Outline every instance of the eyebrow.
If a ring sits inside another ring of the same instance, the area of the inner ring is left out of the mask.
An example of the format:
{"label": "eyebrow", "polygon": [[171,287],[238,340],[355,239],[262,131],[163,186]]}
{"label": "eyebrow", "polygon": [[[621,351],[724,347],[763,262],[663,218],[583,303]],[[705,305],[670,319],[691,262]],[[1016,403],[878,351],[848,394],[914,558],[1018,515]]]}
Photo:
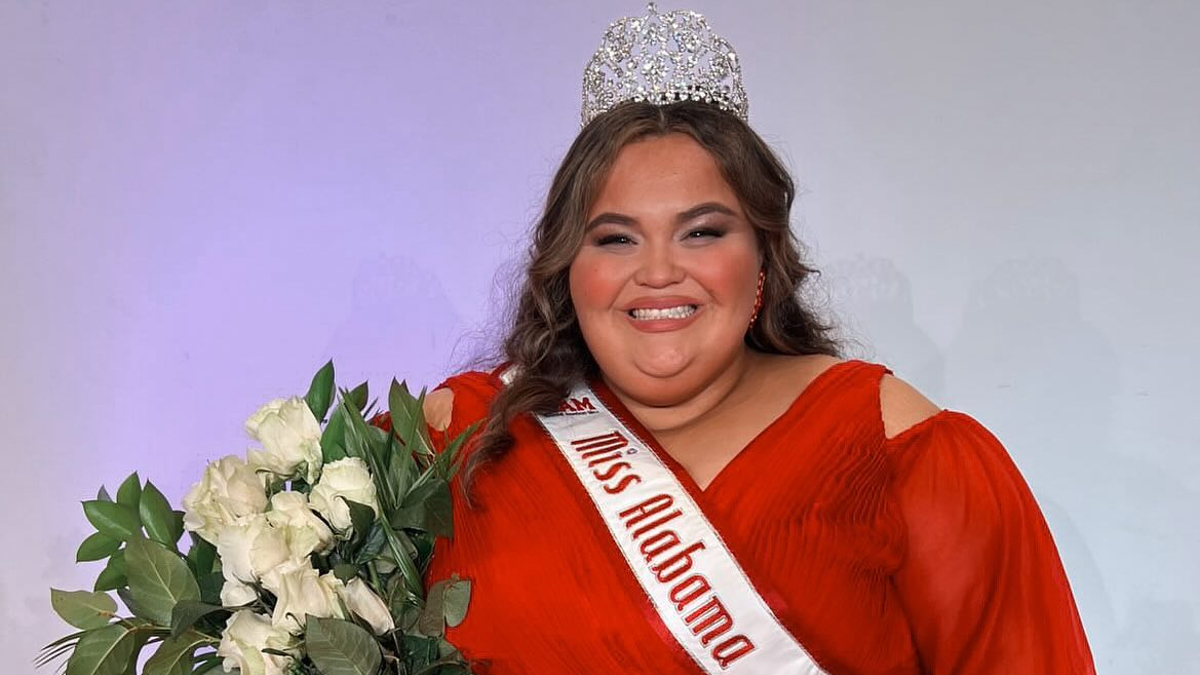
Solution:
{"label": "eyebrow", "polygon": [[[736,212],[727,206],[718,202],[706,202],[690,208],[676,215],[675,220],[676,224],[681,224],[711,213],[716,213],[729,216],[737,216]],[[613,224],[629,226],[637,225],[638,221],[633,217],[623,214],[611,212],[604,212],[590,220],[586,226],[585,231],[588,231],[602,224]]]}

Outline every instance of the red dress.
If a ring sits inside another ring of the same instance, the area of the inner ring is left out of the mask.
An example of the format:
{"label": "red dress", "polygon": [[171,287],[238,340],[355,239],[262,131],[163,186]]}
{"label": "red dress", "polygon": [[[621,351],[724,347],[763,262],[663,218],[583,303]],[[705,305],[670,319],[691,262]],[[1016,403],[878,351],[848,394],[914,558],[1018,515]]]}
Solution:
{"label": "red dress", "polygon": [[[655,449],[694,498],[780,621],[829,675],[1083,675],[1095,671],[1067,580],[1048,529],[1024,480],[998,441],[974,419],[945,410],[890,439],[884,438],[878,387],[886,367],[850,360],[825,371],[701,491],[687,473],[659,448]],[[508,455],[478,474],[474,492],[481,505],[471,510],[455,490],[455,537],[437,549],[429,576],[435,580],[454,574],[473,580],[473,594],[465,621],[447,635],[487,675],[632,673],[696,675],[700,671],[662,625],[569,466],[534,419],[521,418],[512,427],[517,442]],[[501,383],[492,375],[474,372],[446,381],[455,394],[450,436],[482,417]],[[645,440],[653,439],[599,381],[592,386],[608,406]]]}

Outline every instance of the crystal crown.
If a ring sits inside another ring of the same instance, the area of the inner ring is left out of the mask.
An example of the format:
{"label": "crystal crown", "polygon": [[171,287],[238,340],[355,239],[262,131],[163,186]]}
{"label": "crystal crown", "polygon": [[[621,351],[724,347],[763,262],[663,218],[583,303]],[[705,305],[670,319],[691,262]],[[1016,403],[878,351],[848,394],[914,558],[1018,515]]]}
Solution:
{"label": "crystal crown", "polygon": [[736,53],[728,42],[710,29],[704,15],[683,9],[660,14],[654,2],[649,2],[646,16],[622,18],[609,26],[598,49],[585,68],[583,83],[582,124],[586,125],[597,116],[627,101],[644,101],[659,105],[688,100],[710,103],[747,121],[748,101],[742,84],[741,69]]}

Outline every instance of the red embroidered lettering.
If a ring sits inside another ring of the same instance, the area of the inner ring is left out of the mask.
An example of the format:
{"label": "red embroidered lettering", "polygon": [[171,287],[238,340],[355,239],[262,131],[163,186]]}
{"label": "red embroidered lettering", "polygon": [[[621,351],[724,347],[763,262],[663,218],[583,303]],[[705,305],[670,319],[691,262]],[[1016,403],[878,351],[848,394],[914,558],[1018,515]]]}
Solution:
{"label": "red embroidered lettering", "polygon": [[629,440],[616,430],[609,433],[570,441],[576,451],[583,452],[594,450],[615,450],[624,448],[629,445]]}
{"label": "red embroidered lettering", "polygon": [[616,474],[623,470],[632,470],[632,466],[627,462],[617,462],[603,471],[594,469],[592,473],[598,480],[607,481],[616,476]]}
{"label": "red embroidered lettering", "polygon": [[677,533],[672,530],[666,530],[652,536],[640,545],[640,549],[647,562],[652,562],[653,558],[673,547],[678,546],[681,542]]}
{"label": "red embroidered lettering", "polygon": [[719,644],[712,650],[711,654],[717,661],[722,669],[726,669],[730,664],[754,650],[755,646],[748,638],[743,635],[737,635]]}
{"label": "red embroidered lettering", "polygon": [[657,519],[641,527],[633,532],[634,539],[638,539],[645,533],[651,530],[659,527],[682,515],[682,511],[674,510],[668,514]]}
{"label": "red embroidered lettering", "polygon": [[701,644],[705,646],[710,642],[731,629],[733,625],[733,621],[727,610],[718,598],[714,596],[710,600],[684,619],[695,635],[701,636]]}
{"label": "red embroidered lettering", "polygon": [[602,464],[607,464],[611,461],[617,461],[625,455],[615,452],[609,452],[592,459],[592,455],[581,459],[591,459],[588,462],[588,468],[593,468]]}
{"label": "red embroidered lettering", "polygon": [[691,554],[705,548],[703,542],[696,542],[664,561],[659,565],[651,568],[659,582],[668,583],[691,569],[692,563]]}
{"label": "red embroidered lettering", "polygon": [[621,452],[604,448],[600,449],[587,451],[580,453],[580,459],[593,459],[593,463],[590,463],[589,466],[594,466],[596,461],[594,458],[599,457],[608,457],[610,461],[614,459],[618,459],[623,456]]}
{"label": "red embroidered lettering", "polygon": [[684,607],[696,600],[706,593],[712,590],[711,586],[705,577],[694,574],[673,586],[669,594],[669,598],[675,605],[677,611],[682,612]]}
{"label": "red embroidered lettering", "polygon": [[639,522],[656,514],[668,508],[673,505],[673,497],[664,493],[659,493],[647,499],[632,507],[620,512],[619,517],[623,519],[629,519],[626,524],[627,528],[631,528]]}
{"label": "red embroidered lettering", "polygon": [[621,493],[631,485],[641,482],[641,477],[634,474],[630,474],[622,477],[618,483],[614,486],[604,485],[603,488],[606,493],[614,495]]}

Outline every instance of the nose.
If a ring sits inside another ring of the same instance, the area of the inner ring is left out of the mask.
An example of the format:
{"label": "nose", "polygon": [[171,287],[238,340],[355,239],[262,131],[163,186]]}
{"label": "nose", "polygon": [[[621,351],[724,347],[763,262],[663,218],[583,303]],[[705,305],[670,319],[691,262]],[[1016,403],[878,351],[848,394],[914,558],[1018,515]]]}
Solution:
{"label": "nose", "polygon": [[669,243],[648,242],[644,246],[639,266],[634,276],[635,283],[654,288],[660,288],[679,283],[684,279],[686,272],[677,259],[677,253]]}

